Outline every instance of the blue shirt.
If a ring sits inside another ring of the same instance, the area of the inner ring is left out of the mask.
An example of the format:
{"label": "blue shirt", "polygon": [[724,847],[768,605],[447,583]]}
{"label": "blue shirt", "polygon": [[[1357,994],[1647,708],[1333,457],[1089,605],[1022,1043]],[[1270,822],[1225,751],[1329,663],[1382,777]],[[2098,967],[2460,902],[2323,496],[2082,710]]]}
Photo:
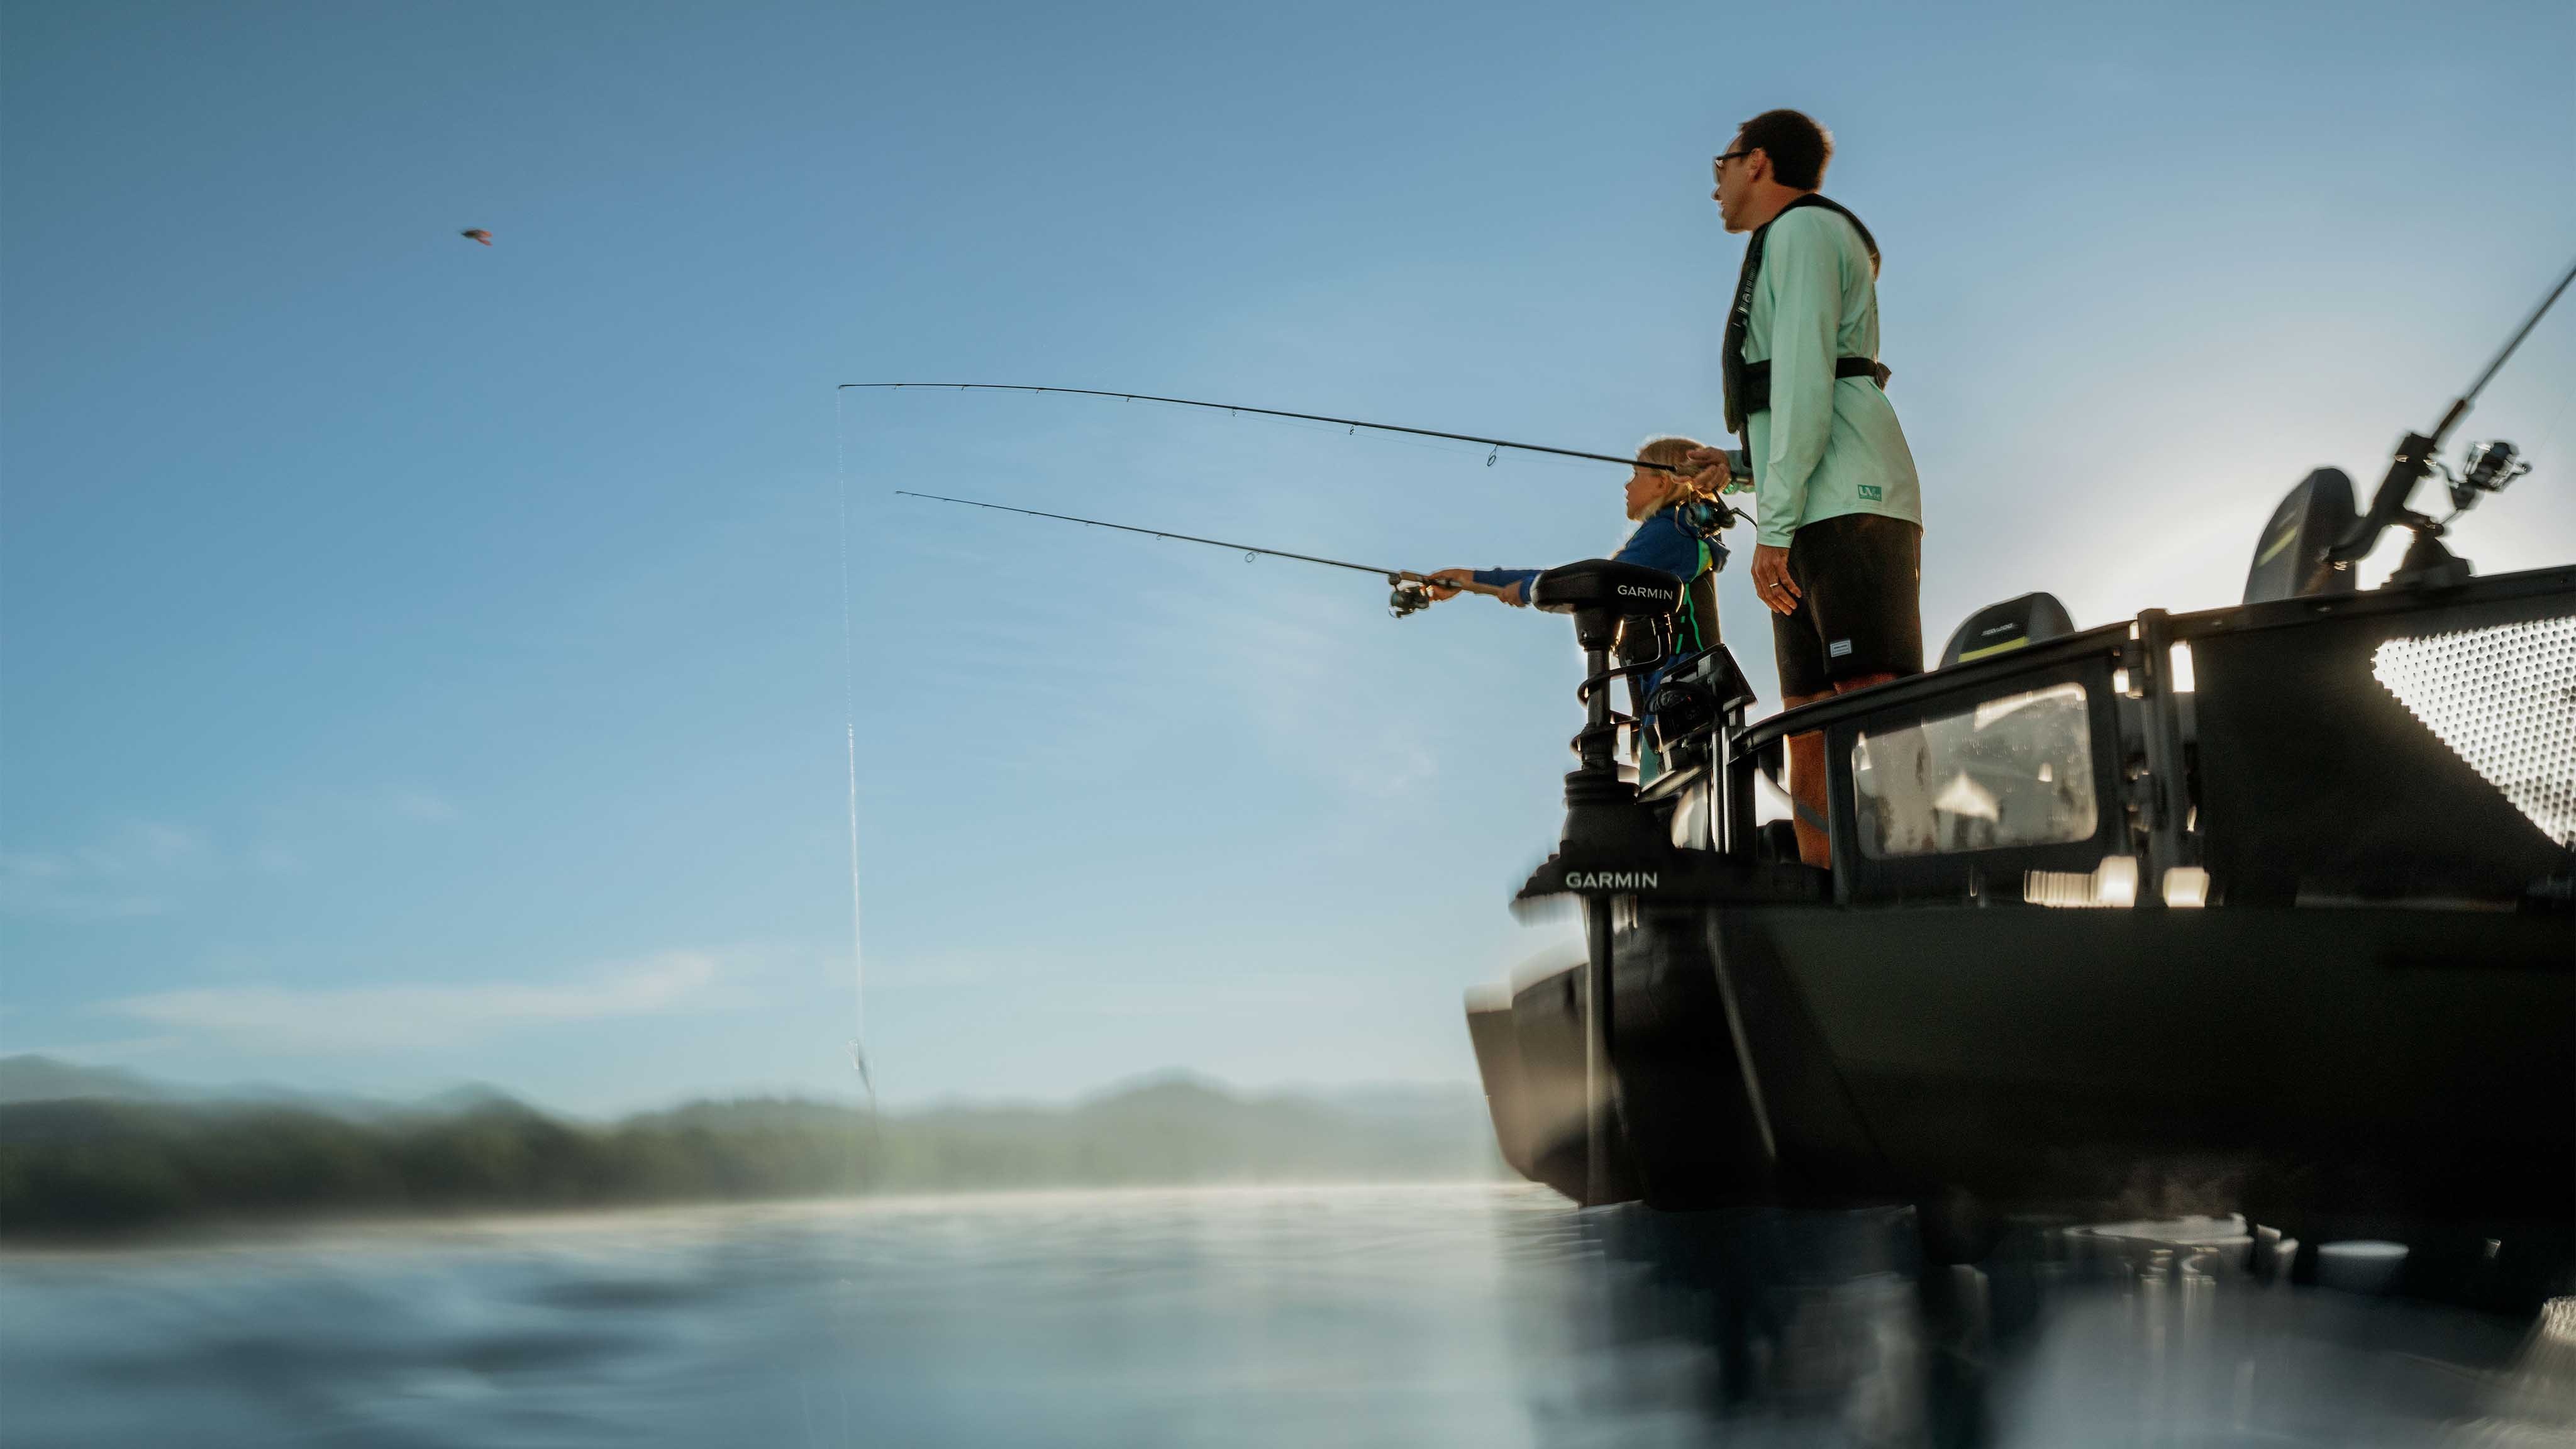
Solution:
{"label": "blue shirt", "polygon": [[[1726,551],[1712,539],[1708,540],[1710,555],[1702,555],[1703,538],[1682,519],[1683,505],[1671,505],[1643,520],[1615,557],[1616,561],[1655,568],[1673,574],[1686,585],[1705,570],[1722,567]],[[1472,577],[1477,584],[1503,588],[1516,583],[1522,585],[1522,601],[1529,602],[1530,586],[1543,570],[1499,568],[1473,571]]]}

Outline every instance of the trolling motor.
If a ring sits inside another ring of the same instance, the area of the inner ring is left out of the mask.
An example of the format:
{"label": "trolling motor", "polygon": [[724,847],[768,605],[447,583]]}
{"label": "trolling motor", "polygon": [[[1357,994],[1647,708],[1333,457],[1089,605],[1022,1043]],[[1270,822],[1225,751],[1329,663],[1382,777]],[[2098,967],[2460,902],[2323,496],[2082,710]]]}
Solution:
{"label": "trolling motor", "polygon": [[[1726,755],[1725,733],[1739,727],[1754,691],[1722,644],[1672,661],[1673,616],[1682,598],[1682,581],[1660,570],[1605,560],[1588,560],[1547,571],[1533,584],[1532,601],[1541,611],[1572,615],[1586,667],[1578,698],[1585,708],[1584,726],[1570,741],[1579,763],[1564,779],[1566,813],[1559,847],[1516,893],[1516,907],[1570,895],[1580,899],[1588,949],[1581,979],[1587,1091],[1587,1205],[1611,1201],[1616,1128],[1613,1084],[1612,905],[1614,898],[1692,905],[1811,902],[1823,899],[1825,872],[1801,866],[1756,862],[1739,841],[1733,792],[1744,784]],[[1621,677],[1653,679],[1646,709],[1655,743],[1677,769],[1707,768],[1700,789],[1714,805],[1710,847],[1682,848],[1664,810],[1678,808],[1677,797],[1641,798],[1637,785],[1621,776],[1615,751],[1620,730],[1639,724],[1612,709],[1612,687]]]}
{"label": "trolling motor", "polygon": [[[1543,612],[1572,614],[1587,676],[1577,693],[1586,710],[1584,728],[1571,740],[1579,765],[1565,777],[1566,816],[1560,859],[1600,850],[1627,855],[1663,847],[1653,831],[1653,817],[1637,800],[1637,786],[1618,775],[1616,739],[1623,720],[1611,709],[1611,685],[1616,678],[1649,669],[1669,653],[1673,615],[1682,600],[1682,580],[1662,570],[1605,560],[1586,560],[1541,573],[1532,589],[1532,603]],[[1585,890],[1581,901],[1588,955],[1582,977],[1585,1050],[1587,1204],[1612,1200],[1611,1146],[1615,1133],[1611,1064],[1612,925],[1609,899],[1598,890],[1616,887],[1615,871],[1566,875],[1565,885]],[[1613,666],[1614,648],[1623,661]]]}
{"label": "trolling motor", "polygon": [[[1619,729],[1636,721],[1612,711],[1610,686],[1614,680],[1648,671],[1669,653],[1672,616],[1682,600],[1682,581],[1663,570],[1606,560],[1586,560],[1541,573],[1532,590],[1532,603],[1543,612],[1573,615],[1579,647],[1584,651],[1586,677],[1576,695],[1586,709],[1585,726],[1570,743],[1580,763],[1566,778],[1567,821],[1565,839],[1570,844],[1623,833],[1624,814],[1615,807],[1635,803],[1636,787],[1618,776],[1615,755]],[[1615,648],[1621,663],[1611,663]]]}

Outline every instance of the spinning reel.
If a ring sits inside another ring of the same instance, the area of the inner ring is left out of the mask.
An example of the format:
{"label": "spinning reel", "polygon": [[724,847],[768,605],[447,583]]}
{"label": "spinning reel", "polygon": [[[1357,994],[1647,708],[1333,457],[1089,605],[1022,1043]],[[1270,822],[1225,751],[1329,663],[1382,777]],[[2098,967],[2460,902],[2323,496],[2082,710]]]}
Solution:
{"label": "spinning reel", "polygon": [[1395,584],[1389,599],[1389,617],[1400,619],[1428,608],[1435,602],[1424,584],[1400,579]]}
{"label": "spinning reel", "polygon": [[2512,481],[2531,472],[2531,463],[2521,458],[2513,442],[2495,440],[2471,444],[2457,473],[2437,459],[2429,460],[2431,467],[2443,476],[2453,505],[2453,518],[2469,509],[2484,495],[2501,493]]}

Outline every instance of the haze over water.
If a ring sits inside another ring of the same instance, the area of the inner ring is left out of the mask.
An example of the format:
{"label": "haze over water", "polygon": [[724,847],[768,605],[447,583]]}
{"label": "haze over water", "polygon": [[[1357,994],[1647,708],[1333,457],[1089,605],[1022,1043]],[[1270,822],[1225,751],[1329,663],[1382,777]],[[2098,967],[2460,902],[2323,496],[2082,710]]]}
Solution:
{"label": "haze over water", "polygon": [[0,1305],[0,1438],[19,1446],[187,1441],[190,1445],[1039,1445],[2292,1444],[2543,1443],[2576,1429],[2574,1343],[2496,1319],[2317,1290],[2270,1289],[2185,1256],[2166,1270],[1996,1263],[1973,1294],[1921,1294],[1902,1213],[1711,1218],[1687,1268],[1641,1244],[1635,1215],[1578,1213],[1539,1188],[1465,1185],[1058,1193],[817,1203],[336,1229],[316,1235],[118,1252],[11,1255]]}

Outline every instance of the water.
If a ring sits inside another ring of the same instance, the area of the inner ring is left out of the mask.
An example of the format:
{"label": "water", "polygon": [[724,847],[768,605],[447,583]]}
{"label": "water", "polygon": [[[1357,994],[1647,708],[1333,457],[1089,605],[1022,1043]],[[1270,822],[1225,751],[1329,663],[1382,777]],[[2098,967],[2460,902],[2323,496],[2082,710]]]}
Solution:
{"label": "water", "polygon": [[15,1253],[0,1259],[0,1441],[10,1445],[1067,1445],[2576,1444],[2576,1311],[2536,1325],[2327,1291],[2267,1286],[2188,1246],[1915,1273],[1903,1213],[1720,1216],[1690,1224],[1574,1211],[1538,1188],[1476,1186],[1052,1194],[709,1208],[602,1216],[343,1229],[289,1238],[97,1253]]}

